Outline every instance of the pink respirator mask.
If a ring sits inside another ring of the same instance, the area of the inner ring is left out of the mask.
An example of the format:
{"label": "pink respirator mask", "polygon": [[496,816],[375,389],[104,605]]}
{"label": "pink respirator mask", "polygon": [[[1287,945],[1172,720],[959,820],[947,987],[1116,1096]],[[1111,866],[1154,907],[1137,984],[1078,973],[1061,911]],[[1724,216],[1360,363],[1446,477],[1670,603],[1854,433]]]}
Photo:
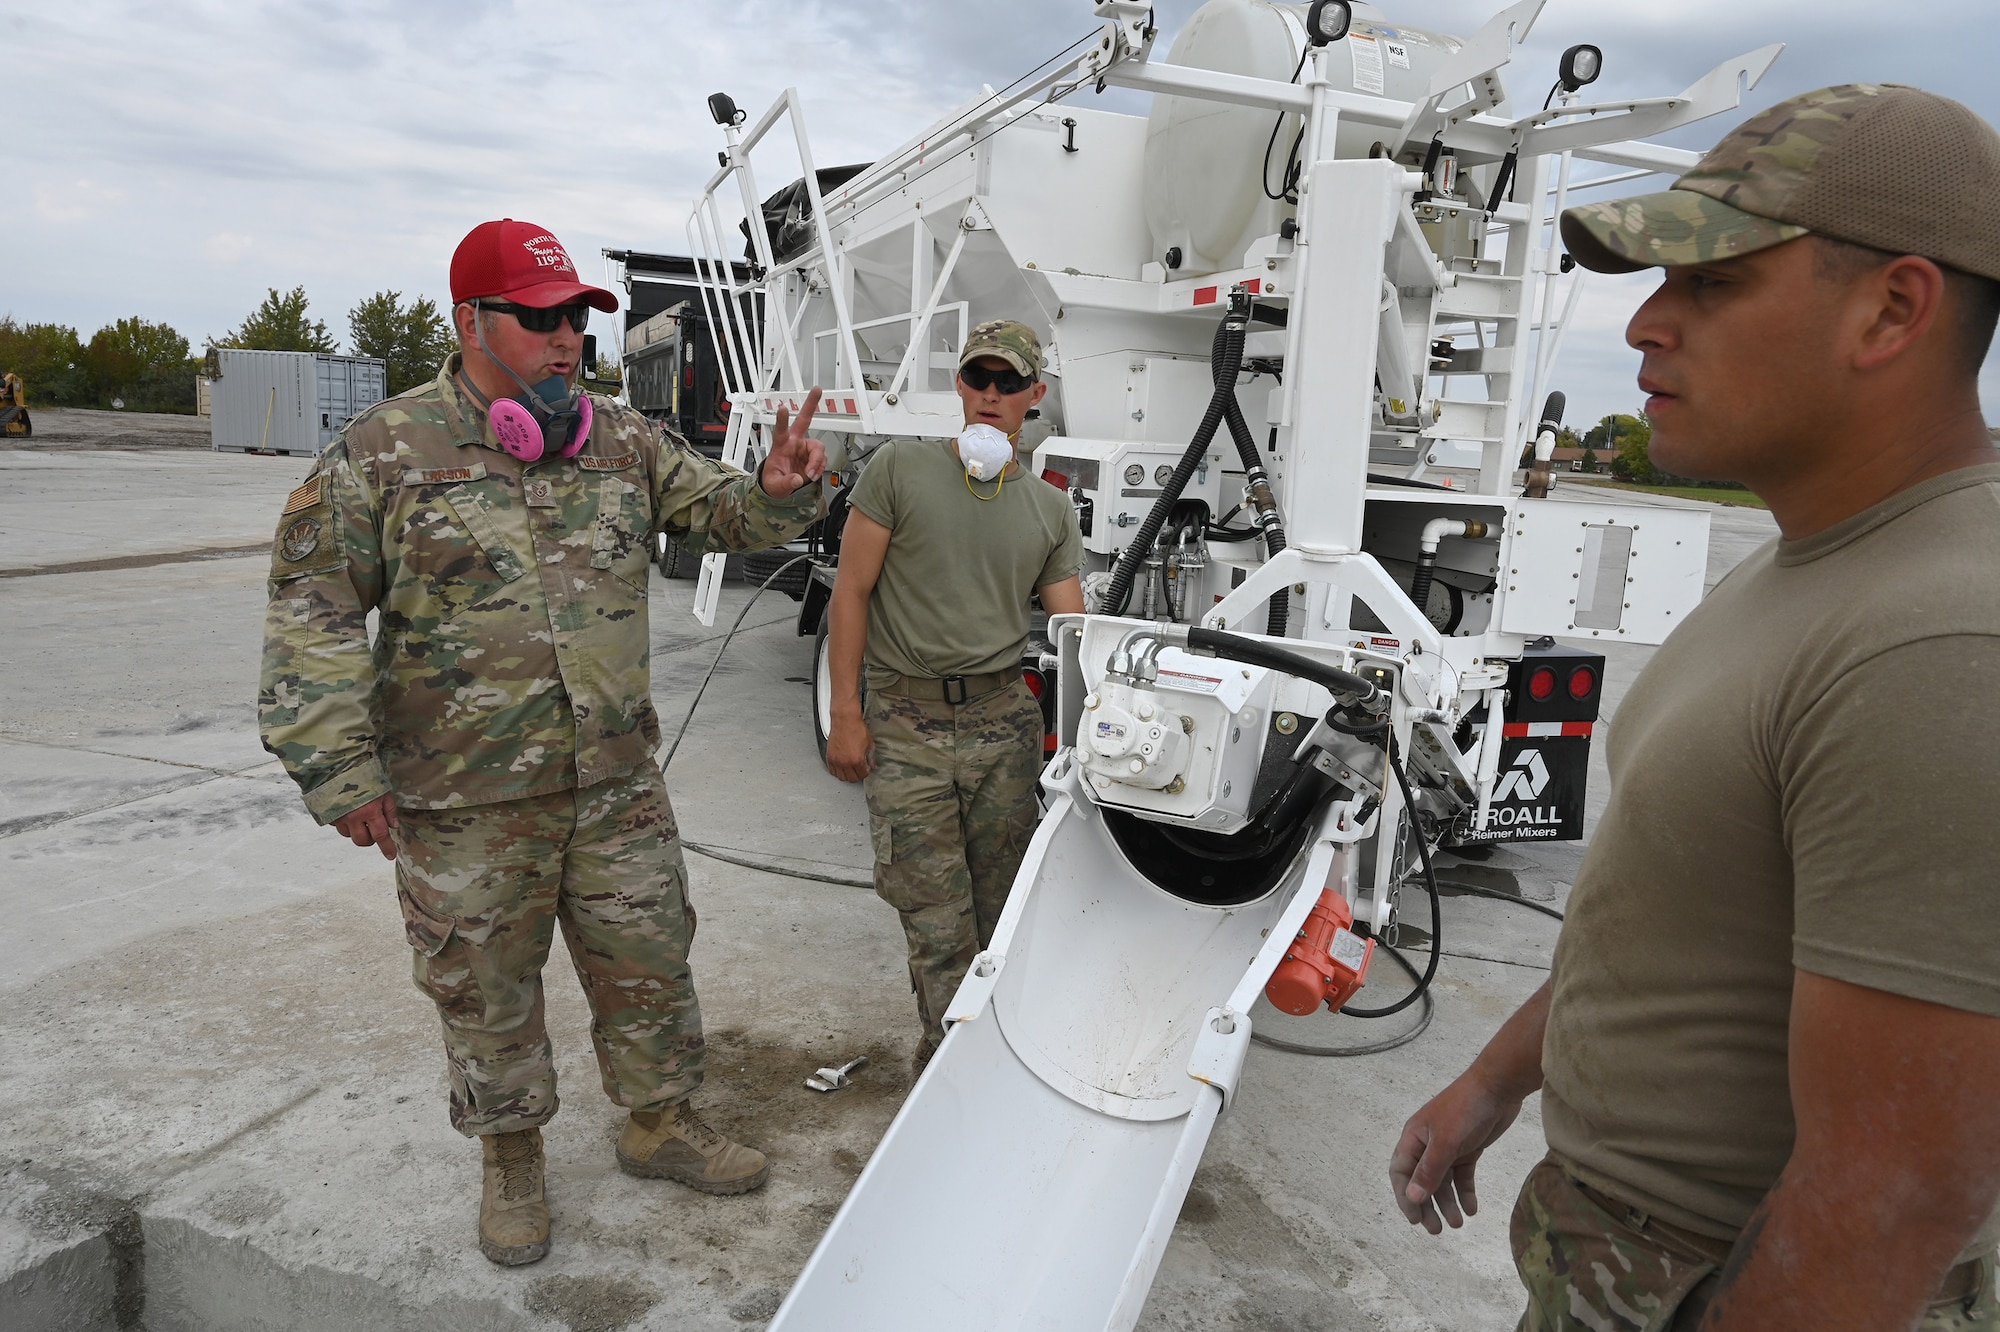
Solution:
{"label": "pink respirator mask", "polygon": [[578,454],[589,441],[594,413],[588,394],[575,394],[572,405],[562,410],[538,412],[517,399],[495,399],[488,407],[488,421],[502,450],[524,463],[531,463],[551,455],[567,458]]}
{"label": "pink respirator mask", "polygon": [[[574,393],[560,376],[551,376],[533,387],[487,346],[480,323],[480,300],[474,299],[474,331],[482,351],[524,391],[521,397],[487,401],[487,415],[500,449],[524,463],[533,463],[551,455],[567,458],[578,454],[589,441],[594,413],[588,394]],[[558,408],[550,405],[551,401],[564,404]]]}

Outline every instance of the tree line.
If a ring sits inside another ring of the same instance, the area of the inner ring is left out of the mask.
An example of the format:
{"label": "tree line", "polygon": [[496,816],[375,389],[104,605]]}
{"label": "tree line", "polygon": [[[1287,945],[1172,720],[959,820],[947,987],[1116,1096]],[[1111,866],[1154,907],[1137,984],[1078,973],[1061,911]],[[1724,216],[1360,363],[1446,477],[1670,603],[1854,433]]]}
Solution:
{"label": "tree line", "polygon": [[[1703,480],[1681,477],[1658,468],[1650,457],[1651,422],[1642,414],[1609,414],[1581,435],[1566,427],[1558,430],[1556,448],[1582,450],[1579,469],[1587,473],[1606,472],[1618,479],[1638,484],[1727,489],[1746,489],[1740,482]],[[1525,468],[1532,463],[1534,448],[1532,441],[1524,447],[1520,465]]]}
{"label": "tree line", "polygon": [[[186,413],[195,411],[195,378],[203,372],[204,357],[192,353],[188,339],[168,324],[131,316],[103,326],[85,342],[76,328],[57,323],[20,323],[11,314],[0,316],[0,373],[11,371],[23,378],[31,404]],[[382,358],[387,364],[388,392],[393,395],[430,379],[455,344],[448,322],[432,298],[418,296],[405,304],[401,292],[385,290],[368,297],[347,313],[351,354]],[[212,348],[337,353],[341,348],[323,320],[312,319],[304,287],[282,293],[275,288],[240,324],[207,344]]]}

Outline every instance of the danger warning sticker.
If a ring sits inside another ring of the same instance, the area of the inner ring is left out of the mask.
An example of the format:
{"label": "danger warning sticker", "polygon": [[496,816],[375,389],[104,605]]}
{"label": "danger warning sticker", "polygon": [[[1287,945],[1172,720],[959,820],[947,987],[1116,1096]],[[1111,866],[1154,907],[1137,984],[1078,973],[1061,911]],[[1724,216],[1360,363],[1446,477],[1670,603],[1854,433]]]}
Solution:
{"label": "danger warning sticker", "polygon": [[1160,669],[1158,673],[1158,685],[1190,692],[1215,693],[1220,687],[1223,679],[1189,672]]}

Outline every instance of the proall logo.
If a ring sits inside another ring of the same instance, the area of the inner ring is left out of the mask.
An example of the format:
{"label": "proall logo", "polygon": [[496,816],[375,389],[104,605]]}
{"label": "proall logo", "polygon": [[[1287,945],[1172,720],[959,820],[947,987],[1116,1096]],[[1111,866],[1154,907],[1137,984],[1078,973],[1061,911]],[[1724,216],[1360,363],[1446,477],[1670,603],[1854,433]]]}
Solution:
{"label": "proall logo", "polygon": [[1493,798],[1496,802],[1517,798],[1524,801],[1532,801],[1538,798],[1546,788],[1551,777],[1539,751],[1531,749],[1519,756],[1512,767],[1502,776],[1495,790]]}

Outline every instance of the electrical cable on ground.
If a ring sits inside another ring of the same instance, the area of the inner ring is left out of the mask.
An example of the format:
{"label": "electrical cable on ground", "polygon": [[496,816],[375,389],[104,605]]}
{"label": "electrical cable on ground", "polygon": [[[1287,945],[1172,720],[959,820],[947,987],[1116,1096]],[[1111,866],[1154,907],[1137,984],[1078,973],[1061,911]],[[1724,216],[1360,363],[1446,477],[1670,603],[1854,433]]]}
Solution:
{"label": "electrical cable on ground", "polygon": [[803,554],[786,562],[767,577],[748,600],[725,635],[686,712],[679,727],[659,764],[663,771],[670,765],[685,735],[706,690],[728,647],[757,600],[783,575],[799,563],[808,561],[813,557]]}
{"label": "electrical cable on ground", "polygon": [[1439,879],[1438,883],[1469,894],[1485,897],[1526,907],[1560,921],[1566,920],[1565,913],[1558,909],[1519,895],[1468,883],[1461,880]]}
{"label": "electrical cable on ground", "polygon": [[[749,598],[724,636],[660,764],[663,772],[671,762],[690,725],[707,687],[731,642],[760,596],[791,568],[813,557],[802,554],[787,561],[768,576]],[[707,858],[779,876],[851,887],[874,888],[874,881],[826,874],[783,866],[773,862],[734,854],[700,843],[682,840],[683,847]]]}
{"label": "electrical cable on ground", "polygon": [[779,876],[850,887],[874,889],[873,880],[825,874],[784,866],[771,861],[748,857],[684,839],[681,843],[682,847],[710,859]]}

